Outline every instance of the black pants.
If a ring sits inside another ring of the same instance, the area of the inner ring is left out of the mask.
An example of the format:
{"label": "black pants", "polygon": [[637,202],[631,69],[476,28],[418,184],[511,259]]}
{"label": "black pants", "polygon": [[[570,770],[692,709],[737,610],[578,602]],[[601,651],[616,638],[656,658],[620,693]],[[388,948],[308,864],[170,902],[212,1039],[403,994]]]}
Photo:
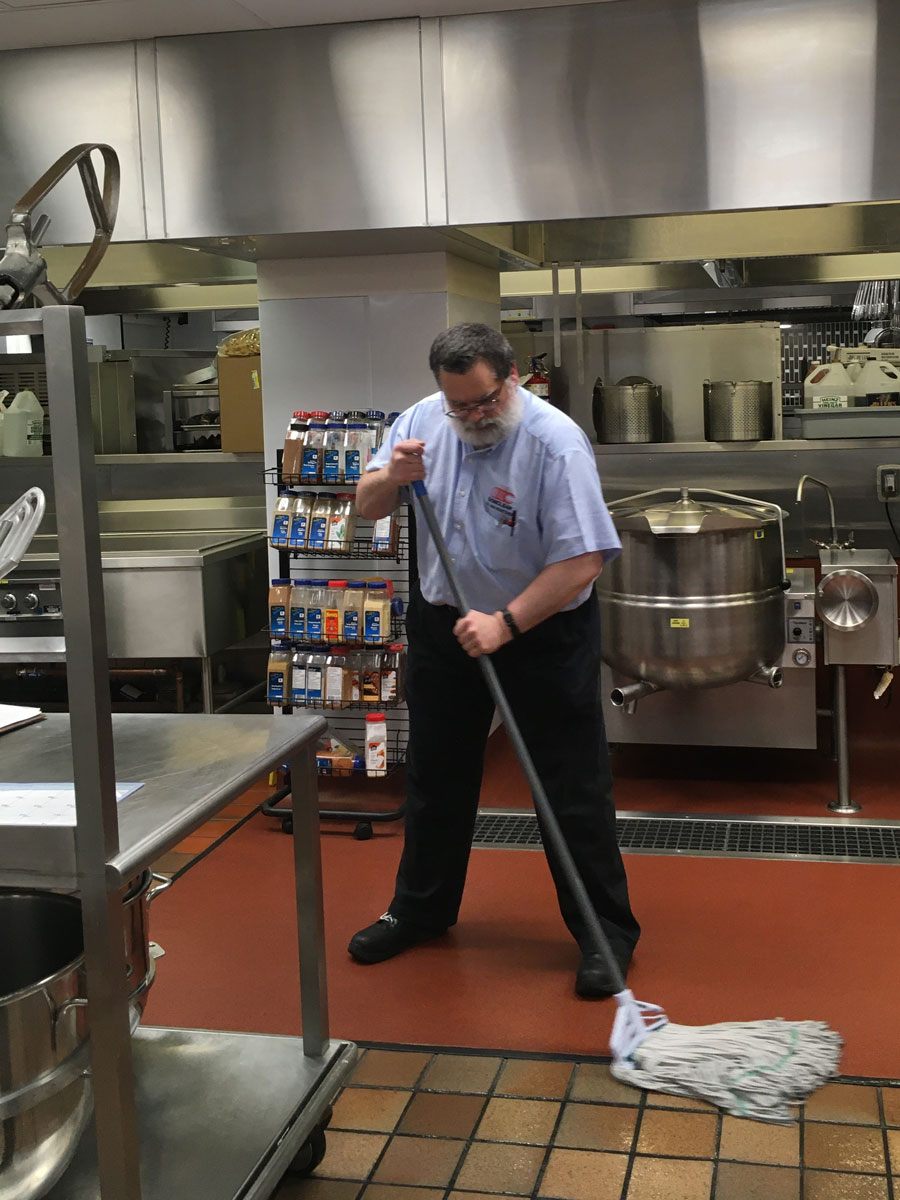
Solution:
{"label": "black pants", "polygon": [[[494,663],[564,836],[614,950],[628,954],[637,941],[641,930],[631,911],[625,871],[616,839],[611,775],[599,693],[599,610],[594,593],[576,610],[556,614],[494,654]],[[442,930],[456,923],[464,886],[482,778],[483,762],[494,706],[476,660],[466,655],[451,632],[459,614],[455,608],[428,605],[415,585],[407,614],[408,645],[407,696],[410,720],[405,844],[390,910],[394,916],[429,929]],[[564,921],[583,951],[590,949],[583,923],[552,850],[547,855]]]}

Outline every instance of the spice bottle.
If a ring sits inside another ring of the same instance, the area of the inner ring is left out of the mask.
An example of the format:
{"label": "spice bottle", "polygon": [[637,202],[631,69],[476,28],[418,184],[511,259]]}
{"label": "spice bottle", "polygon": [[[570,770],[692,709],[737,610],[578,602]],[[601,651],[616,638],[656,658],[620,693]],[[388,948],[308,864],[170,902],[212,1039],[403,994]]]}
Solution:
{"label": "spice bottle", "polygon": [[288,609],[290,604],[291,590],[291,580],[281,578],[271,580],[268,603],[270,637],[275,638],[284,638],[288,636]]}
{"label": "spice bottle", "polygon": [[356,523],[356,514],[354,502],[354,497],[352,493],[339,493],[334,497],[331,515],[329,520],[327,550],[331,551],[349,554],[352,549]]}
{"label": "spice bottle", "polygon": [[352,703],[360,703],[362,694],[361,683],[362,661],[362,652],[348,648],[347,655],[347,666],[349,681],[349,698]]}
{"label": "spice bottle", "polygon": [[308,414],[301,411],[295,411],[286,433],[281,468],[283,482],[288,485],[300,483],[304,441],[308,427]]}
{"label": "spice bottle", "polygon": [[399,524],[396,514],[392,513],[385,517],[376,519],[373,524],[372,543],[372,555],[396,556],[399,543]]}
{"label": "spice bottle", "polygon": [[307,580],[306,641],[310,643],[319,643],[324,640],[323,617],[324,591],[320,582],[315,580]]}
{"label": "spice bottle", "polygon": [[310,420],[309,425],[305,438],[301,471],[301,482],[306,483],[312,483],[321,482],[322,477],[326,424],[325,420]]}
{"label": "spice bottle", "polygon": [[291,704],[296,705],[303,705],[306,701],[306,681],[307,651],[300,650],[293,654],[291,669]]}
{"label": "spice bottle", "polygon": [[385,420],[385,412],[378,410],[368,410],[365,415],[366,422],[373,431],[374,435],[374,449],[377,450],[381,443]]}
{"label": "spice bottle", "polygon": [[350,698],[350,678],[348,670],[347,653],[347,647],[337,646],[332,648],[327,658],[325,673],[324,698],[327,707],[342,708],[347,704]]}
{"label": "spice bottle", "polygon": [[290,596],[288,622],[288,635],[292,641],[301,642],[307,640],[306,633],[306,614],[308,590],[307,581],[303,580],[294,580],[290,590]]}
{"label": "spice bottle", "polygon": [[363,581],[350,581],[344,596],[343,628],[342,641],[350,645],[358,645],[362,640],[361,632],[363,628],[363,614],[366,586]]}
{"label": "spice bottle", "polygon": [[380,651],[367,650],[361,654],[361,702],[367,704],[380,704],[382,655]]}
{"label": "spice bottle", "polygon": [[365,754],[366,772],[368,776],[375,777],[387,775],[387,732],[386,717],[384,713],[377,712],[366,715],[366,737]]}
{"label": "spice bottle", "polygon": [[368,442],[365,434],[369,432],[364,422],[348,423],[344,437],[343,460],[343,482],[358,482],[361,476],[361,468],[365,455]]}
{"label": "spice bottle", "polygon": [[326,483],[336,483],[343,482],[342,459],[346,429],[343,420],[337,421],[330,419],[327,423],[324,435],[322,462],[322,480]]}
{"label": "spice bottle", "polygon": [[367,585],[364,615],[363,639],[366,645],[379,645],[386,641],[390,631],[390,603],[386,581],[373,581]]}
{"label": "spice bottle", "polygon": [[341,642],[342,634],[344,596],[347,586],[347,580],[328,580],[323,611],[324,629],[324,641],[331,643]]}
{"label": "spice bottle", "polygon": [[323,492],[317,494],[313,506],[309,530],[308,547],[310,551],[326,549],[329,531],[329,525],[333,510],[333,503],[331,495]]}
{"label": "spice bottle", "polygon": [[314,491],[304,490],[295,493],[291,510],[290,530],[288,542],[289,548],[298,550],[307,549],[311,514],[316,495]]}
{"label": "spice bottle", "polygon": [[392,643],[387,648],[383,657],[381,671],[381,702],[395,704],[403,701],[405,694],[405,652],[402,643]]}
{"label": "spice bottle", "polygon": [[314,651],[308,653],[306,657],[306,698],[307,704],[321,704],[323,699],[324,675],[327,659],[325,653]]}
{"label": "spice bottle", "polygon": [[286,677],[289,669],[291,657],[290,652],[282,647],[271,649],[268,661],[267,674],[267,702],[271,705],[279,706],[286,703],[285,697]]}
{"label": "spice bottle", "polygon": [[274,507],[273,517],[270,541],[272,546],[278,548],[287,548],[289,543],[291,512],[294,498],[291,490],[285,489],[280,492]]}

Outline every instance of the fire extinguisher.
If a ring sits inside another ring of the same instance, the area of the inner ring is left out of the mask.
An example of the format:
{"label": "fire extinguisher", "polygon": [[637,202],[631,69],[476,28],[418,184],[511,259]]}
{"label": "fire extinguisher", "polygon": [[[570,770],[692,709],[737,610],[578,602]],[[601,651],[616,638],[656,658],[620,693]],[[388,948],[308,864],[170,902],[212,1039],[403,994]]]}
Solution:
{"label": "fire extinguisher", "polygon": [[545,400],[549,401],[550,395],[550,378],[543,363],[546,353],[530,358],[530,375],[523,380],[523,386],[527,387],[532,393]]}

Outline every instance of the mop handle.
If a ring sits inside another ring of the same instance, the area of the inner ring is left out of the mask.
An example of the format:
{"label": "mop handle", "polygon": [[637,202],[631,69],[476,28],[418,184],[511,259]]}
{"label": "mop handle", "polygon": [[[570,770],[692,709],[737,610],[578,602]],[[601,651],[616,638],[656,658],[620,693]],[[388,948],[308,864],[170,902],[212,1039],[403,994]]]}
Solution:
{"label": "mop handle", "polygon": [[[596,951],[601,954],[617,992],[623,992],[627,985],[591,902],[584,884],[558,823],[490,657],[482,653],[477,660],[527,780],[537,810],[542,818],[548,838],[553,846]],[[412,487],[424,516],[460,613],[466,615],[470,608],[462,592],[458,577],[424,482],[414,480]]]}

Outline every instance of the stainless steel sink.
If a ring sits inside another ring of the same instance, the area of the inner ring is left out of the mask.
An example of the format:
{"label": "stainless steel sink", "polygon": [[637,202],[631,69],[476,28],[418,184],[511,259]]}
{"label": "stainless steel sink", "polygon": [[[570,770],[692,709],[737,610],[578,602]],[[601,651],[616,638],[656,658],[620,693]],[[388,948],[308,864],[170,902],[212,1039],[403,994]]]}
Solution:
{"label": "stainless steel sink", "polygon": [[888,573],[897,574],[896,562],[888,549],[830,549],[820,549],[819,556],[823,572],[841,568],[848,568],[867,573],[869,568],[888,568]]}

